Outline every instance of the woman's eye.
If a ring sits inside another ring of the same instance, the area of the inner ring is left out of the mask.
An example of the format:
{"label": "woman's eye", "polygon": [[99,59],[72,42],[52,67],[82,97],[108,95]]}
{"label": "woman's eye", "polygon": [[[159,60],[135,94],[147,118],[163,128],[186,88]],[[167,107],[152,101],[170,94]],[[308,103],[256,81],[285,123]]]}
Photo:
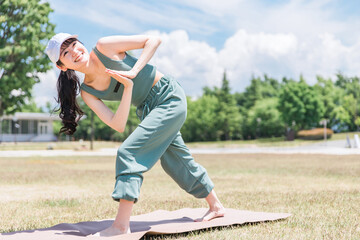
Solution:
{"label": "woman's eye", "polygon": [[64,54],[64,56],[68,53],[67,50]]}
{"label": "woman's eye", "polygon": [[73,46],[77,45],[76,44],[76,42],[74,42]]}

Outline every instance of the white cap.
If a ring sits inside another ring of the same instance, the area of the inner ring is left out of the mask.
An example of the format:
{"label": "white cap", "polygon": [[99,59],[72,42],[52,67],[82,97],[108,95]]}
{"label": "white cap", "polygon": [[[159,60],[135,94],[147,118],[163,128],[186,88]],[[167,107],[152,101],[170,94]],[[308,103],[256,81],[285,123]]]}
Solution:
{"label": "white cap", "polygon": [[56,63],[59,59],[61,46],[63,42],[70,38],[75,38],[79,37],[77,35],[73,35],[66,33],[58,33],[52,37],[48,43],[45,51],[52,62],[56,64]]}

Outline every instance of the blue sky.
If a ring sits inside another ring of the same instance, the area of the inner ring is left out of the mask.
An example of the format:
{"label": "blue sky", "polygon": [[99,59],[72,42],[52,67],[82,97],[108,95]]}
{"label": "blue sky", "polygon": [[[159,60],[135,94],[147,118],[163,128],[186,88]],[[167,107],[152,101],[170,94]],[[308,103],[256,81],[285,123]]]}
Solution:
{"label": "blue sky", "polygon": [[[234,91],[243,91],[250,81],[251,76],[261,76],[265,74],[280,79],[284,76],[298,79],[301,73],[310,84],[316,83],[316,75],[332,78],[339,71],[351,76],[360,74],[360,2],[356,0],[288,0],[263,1],[259,0],[224,0],[220,1],[208,0],[153,0],[147,1],[135,0],[131,1],[115,0],[100,1],[96,0],[80,0],[76,1],[64,0],[48,0],[54,11],[49,18],[56,24],[56,32],[67,32],[79,35],[79,38],[90,51],[100,37],[110,35],[148,34],[161,36],[163,41],[151,61],[160,71],[173,76],[182,84],[187,94],[191,96],[200,96],[204,86],[219,86],[225,68]],[[55,69],[41,75],[41,83],[34,88],[34,95],[39,103],[50,101],[56,96],[55,85],[58,72]],[[40,90],[51,88],[52,92]]]}

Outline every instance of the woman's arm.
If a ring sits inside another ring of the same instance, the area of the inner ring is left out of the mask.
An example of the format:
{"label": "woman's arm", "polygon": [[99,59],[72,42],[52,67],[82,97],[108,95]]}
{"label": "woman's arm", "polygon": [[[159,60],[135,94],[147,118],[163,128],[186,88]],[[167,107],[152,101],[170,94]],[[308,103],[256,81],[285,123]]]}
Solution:
{"label": "woman's arm", "polygon": [[131,102],[133,83],[131,80],[121,76],[115,71],[107,69],[106,72],[111,76],[120,82],[124,85],[124,89],[121,101],[115,114],[103,103],[103,101],[88,93],[82,90],[81,95],[84,101],[95,113],[103,122],[115,130],[121,133],[124,132],[126,124],[129,114]]}
{"label": "woman's arm", "polygon": [[128,50],[139,49],[144,48],[138,60],[132,69],[127,77],[134,78],[149,61],[154,54],[158,46],[160,45],[161,41],[159,37],[142,35],[135,35],[131,36],[114,36],[104,37],[98,40],[96,46],[100,52],[111,58],[119,53],[124,52]]}

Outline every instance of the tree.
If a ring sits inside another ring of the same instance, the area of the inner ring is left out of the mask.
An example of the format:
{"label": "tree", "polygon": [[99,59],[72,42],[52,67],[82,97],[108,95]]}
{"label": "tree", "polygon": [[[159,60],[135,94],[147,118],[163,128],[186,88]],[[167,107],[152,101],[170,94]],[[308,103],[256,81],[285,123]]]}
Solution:
{"label": "tree", "polygon": [[187,101],[188,112],[186,120],[181,130],[182,135],[185,141],[206,141],[217,140],[219,134],[216,128],[217,116],[218,116],[217,111],[219,103],[217,97],[209,95],[203,95],[202,97],[196,100],[191,100],[189,97]]}
{"label": "tree", "polygon": [[250,86],[246,87],[245,91],[243,93],[239,93],[235,94],[237,102],[238,105],[245,108],[246,109],[248,109],[255,105],[255,102],[262,99],[276,97],[279,95],[279,91],[281,87],[281,85],[276,79],[270,78],[265,74],[263,80],[259,77],[255,78],[256,77],[252,77],[250,84]]}
{"label": "tree", "polygon": [[354,94],[351,94],[344,96],[342,100],[342,106],[347,114],[343,114],[348,117],[348,121],[346,122],[349,128],[348,130],[353,131],[357,130],[356,121],[358,117],[358,104],[356,98],[352,95]]}
{"label": "tree", "polygon": [[0,83],[0,117],[4,114],[10,114],[20,110],[27,100],[31,100],[31,90],[34,84],[40,81],[36,73],[45,72],[51,68],[50,61],[44,52],[47,41],[54,33],[54,29],[55,25],[49,22],[49,14],[52,10],[47,2],[40,3],[40,0],[0,0],[0,70],[3,72]]}
{"label": "tree", "polygon": [[241,127],[242,117],[236,102],[235,96],[230,92],[231,90],[228,79],[227,80],[226,72],[224,72],[221,89],[216,87],[212,90],[209,88],[204,88],[204,95],[213,96],[217,97],[219,102],[218,107],[216,110],[217,115],[216,126],[217,131],[219,136],[216,140],[227,140],[238,139],[242,137],[241,131]]}
{"label": "tree", "polygon": [[32,112],[41,113],[45,112],[41,108],[37,106],[34,100],[31,100],[30,102],[24,105],[23,104],[22,111],[23,112]]}
{"label": "tree", "polygon": [[351,117],[350,121],[348,125],[350,131],[360,130],[359,129],[359,125],[356,124],[358,118],[360,114],[359,110],[360,100],[360,78],[358,77],[348,77],[338,72],[337,76],[337,80],[335,81],[335,85],[343,89],[345,92],[346,100],[344,97],[343,101],[343,105],[346,110]]}
{"label": "tree", "polygon": [[284,135],[284,123],[281,118],[281,114],[277,108],[279,99],[274,97],[275,98],[268,98],[257,100],[254,106],[248,111],[246,120],[245,121],[243,133],[246,138],[271,137],[276,137]]}
{"label": "tree", "polygon": [[350,114],[344,107],[345,99],[345,90],[335,85],[331,79],[325,79],[317,75],[317,82],[314,87],[314,88],[320,97],[324,105],[324,109],[323,118],[329,120],[328,127],[333,129],[335,131],[349,130],[349,124],[351,124],[351,119]]}
{"label": "tree", "polygon": [[293,80],[287,81],[284,86],[279,96],[279,110],[286,125],[296,131],[301,129],[305,129],[317,126],[319,122],[323,115],[324,107],[319,94],[315,90],[314,88],[308,85],[305,81],[301,75],[299,83]]}

